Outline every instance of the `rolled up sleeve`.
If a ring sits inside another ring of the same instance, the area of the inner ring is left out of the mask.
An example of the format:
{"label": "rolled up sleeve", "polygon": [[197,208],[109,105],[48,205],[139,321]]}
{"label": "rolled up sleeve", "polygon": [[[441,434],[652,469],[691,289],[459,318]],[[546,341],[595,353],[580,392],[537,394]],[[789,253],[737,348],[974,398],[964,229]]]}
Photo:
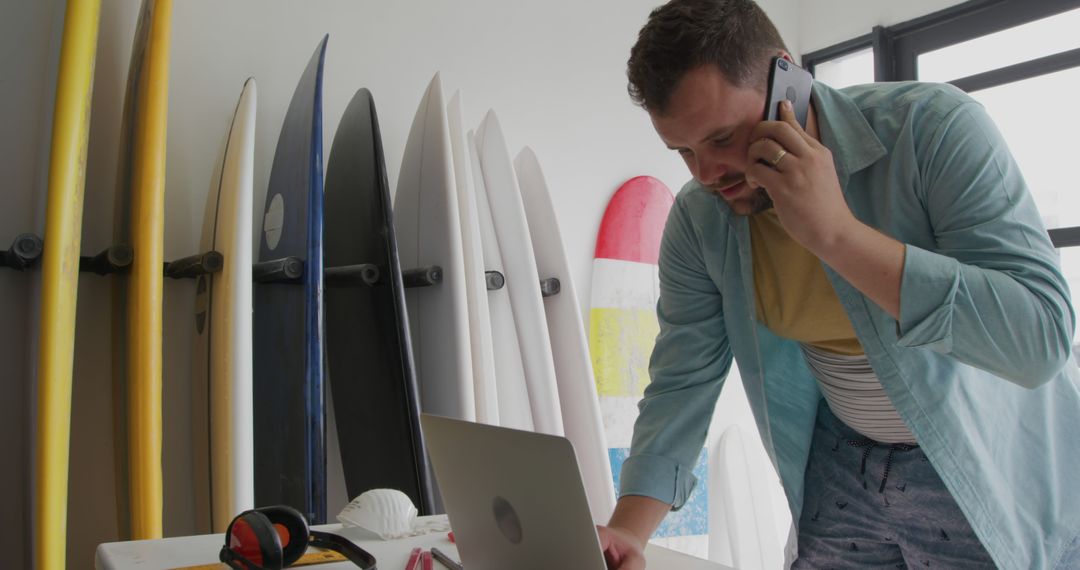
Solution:
{"label": "rolled up sleeve", "polygon": [[661,245],[659,261],[660,297],[657,308],[660,330],[650,362],[650,382],[639,405],[640,413],[635,424],[630,456],[624,464],[620,477],[620,495],[645,495],[672,505],[677,510],[686,502],[697,481],[691,472],[700,454],[720,389],[733,361],[724,323],[721,294],[707,271],[702,257],[700,240],[693,228],[683,199],[677,199],[669,217]]}

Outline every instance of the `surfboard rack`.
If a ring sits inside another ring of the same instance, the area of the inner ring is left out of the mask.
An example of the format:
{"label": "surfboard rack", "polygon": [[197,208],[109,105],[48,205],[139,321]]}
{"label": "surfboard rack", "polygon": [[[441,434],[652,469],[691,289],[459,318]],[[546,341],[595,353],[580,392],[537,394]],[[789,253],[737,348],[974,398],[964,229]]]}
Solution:
{"label": "surfboard rack", "polygon": [[[374,264],[357,264],[344,266],[328,267],[324,269],[324,283],[330,286],[341,287],[357,285],[374,286],[378,284],[381,278],[381,270]],[[259,283],[298,282],[304,272],[305,265],[303,260],[295,257],[288,257],[253,264],[253,280]],[[404,288],[427,287],[441,283],[443,271],[439,265],[402,271]]]}
{"label": "surfboard rack", "polygon": [[89,272],[104,276],[128,270],[133,261],[133,251],[130,246],[123,244],[117,244],[107,248],[94,256],[80,256],[79,272]]}
{"label": "surfboard rack", "polygon": [[[501,290],[505,285],[505,277],[501,272],[493,270],[485,271],[486,290],[490,291]],[[540,286],[542,297],[550,297],[558,294],[561,290],[561,284],[558,278],[550,278],[540,280]]]}
{"label": "surfboard rack", "polygon": [[505,285],[505,277],[501,272],[492,270],[493,271],[485,271],[486,290],[490,291],[501,290]]}
{"label": "surfboard rack", "polygon": [[324,281],[327,285],[334,286],[347,286],[361,284],[368,286],[375,286],[379,281],[381,273],[378,267],[373,264],[358,264],[354,265],[331,267],[324,268]]}
{"label": "surfboard rack", "polygon": [[43,239],[36,235],[31,233],[24,233],[16,236],[8,250],[0,251],[0,266],[22,271],[34,265],[43,253]]}
{"label": "surfboard rack", "polygon": [[[107,275],[127,270],[133,261],[133,251],[128,245],[118,244],[109,247],[94,256],[79,256],[79,271],[101,275]],[[0,266],[8,267],[19,270],[24,270],[34,266],[43,253],[43,240],[34,234],[27,233],[17,236],[8,250],[0,251]]]}
{"label": "surfboard rack", "polygon": [[[125,244],[115,244],[92,256],[79,256],[79,271],[103,276],[127,271],[133,262],[134,256],[132,248]],[[7,267],[21,271],[33,267],[43,254],[43,238],[31,233],[23,233],[15,237],[10,247],[6,250],[0,250],[0,267]],[[164,275],[173,279],[191,278],[220,271],[223,266],[223,255],[216,251],[211,251],[164,263]]]}
{"label": "surfboard rack", "polygon": [[548,278],[546,279],[541,279],[540,286],[542,297],[547,298],[558,294],[561,290],[561,284],[558,278]]}
{"label": "surfboard rack", "polygon": [[442,282],[443,274],[443,270],[439,265],[406,270],[402,271],[403,284],[405,288],[412,288],[432,286]]}
{"label": "surfboard rack", "polygon": [[224,260],[223,255],[219,252],[211,250],[207,252],[190,256],[169,262],[164,263],[164,273],[166,277],[176,279],[193,278],[203,275],[219,272],[223,268]]}
{"label": "surfboard rack", "polygon": [[298,281],[304,272],[304,261],[296,257],[288,257],[260,262],[253,264],[253,281],[259,283],[292,282]]}

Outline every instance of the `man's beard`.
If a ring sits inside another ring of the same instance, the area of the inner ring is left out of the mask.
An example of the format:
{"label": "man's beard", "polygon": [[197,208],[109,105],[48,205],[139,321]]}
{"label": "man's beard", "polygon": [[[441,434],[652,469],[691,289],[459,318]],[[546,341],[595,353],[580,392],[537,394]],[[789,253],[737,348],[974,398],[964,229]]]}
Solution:
{"label": "man's beard", "polygon": [[750,206],[750,212],[740,215],[751,215],[763,212],[773,207],[773,201],[764,188],[758,187],[750,197],[746,199]]}

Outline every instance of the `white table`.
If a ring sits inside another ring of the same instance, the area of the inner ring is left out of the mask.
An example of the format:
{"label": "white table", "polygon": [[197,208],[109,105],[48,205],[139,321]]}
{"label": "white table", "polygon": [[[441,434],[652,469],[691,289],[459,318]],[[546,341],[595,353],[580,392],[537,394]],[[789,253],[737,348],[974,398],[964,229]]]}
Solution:
{"label": "white table", "polygon": [[[215,534],[152,540],[105,543],[96,548],[95,566],[98,570],[169,569],[219,562],[218,555],[224,543],[224,534]],[[395,540],[382,540],[372,533],[359,528],[346,528],[339,524],[315,525],[314,530],[330,532],[346,537],[376,557],[379,570],[399,570],[405,567],[411,548],[418,547],[428,549],[434,546],[456,560],[460,560],[456,547],[448,538],[446,531]],[[357,569],[351,561],[304,567],[321,570],[334,570]],[[445,521],[445,514],[438,517],[419,517],[423,520],[439,518]]]}
{"label": "white table", "polygon": [[[153,540],[105,543],[98,546],[94,566],[99,570],[155,570],[170,569],[218,562],[218,554],[224,542],[224,534],[216,534]],[[376,557],[379,570],[399,570],[405,567],[411,548],[418,547],[426,549],[436,547],[456,560],[460,560],[456,547],[448,538],[446,532],[441,532],[394,540],[382,540],[370,532],[357,528],[345,528],[338,524],[314,526],[314,529],[334,533],[348,538]],[[649,567],[667,570],[730,570],[729,567],[692,557],[650,544],[645,551]],[[355,570],[356,566],[349,561],[305,567],[314,570]],[[419,517],[423,520],[445,519],[445,514],[432,517]],[[445,570],[437,561],[434,568]]]}

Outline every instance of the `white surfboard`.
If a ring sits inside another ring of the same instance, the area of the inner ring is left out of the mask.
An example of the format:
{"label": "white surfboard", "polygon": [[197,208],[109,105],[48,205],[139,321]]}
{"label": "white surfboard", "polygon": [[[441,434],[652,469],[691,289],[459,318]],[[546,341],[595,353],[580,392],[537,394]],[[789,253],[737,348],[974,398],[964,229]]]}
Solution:
{"label": "white surfboard", "polygon": [[462,239],[466,290],[468,301],[469,321],[477,422],[499,425],[499,409],[495,370],[495,361],[483,255],[473,182],[472,168],[467,139],[462,124],[462,107],[460,93],[455,93],[451,98],[447,111],[451,142]]}
{"label": "white surfboard", "polygon": [[525,147],[518,155],[514,163],[526,214],[539,276],[543,278],[558,278],[561,288],[559,293],[543,299],[555,368],[565,434],[574,446],[581,469],[593,519],[598,524],[606,524],[614,510],[615,499],[612,475],[586,336],[575,286],[568,265],[565,249],[548,187],[537,158],[531,148]]}
{"label": "white surfboard", "polygon": [[[508,290],[504,287],[488,292],[488,302],[495,366],[496,388],[499,410],[499,426],[530,431],[535,429],[516,326]],[[472,168],[474,197],[472,201],[476,208],[476,218],[480,233],[482,251],[485,269],[506,275],[484,183],[473,131],[468,131],[467,137]]]}
{"label": "white surfboard", "polygon": [[708,548],[709,559],[739,568],[781,568],[783,564],[783,544],[779,541],[776,524],[773,518],[772,498],[767,481],[753,475],[762,470],[771,471],[771,466],[763,465],[756,470],[748,448],[750,440],[746,438],[738,424],[732,424],[723,431],[709,459],[712,473],[708,482],[709,503],[708,508],[709,529]]}
{"label": "white surfboard", "polygon": [[516,324],[535,431],[555,435],[563,435],[564,431],[554,366],[532,243],[521,197],[508,149],[497,117],[493,111],[489,111],[479,126],[476,138],[484,184],[506,273],[506,287],[509,291],[514,318]]}
{"label": "white surfboard", "polygon": [[471,421],[477,419],[472,374],[469,321],[462,242],[449,128],[440,78],[437,73],[431,81],[420,103],[406,143],[394,204],[394,212],[400,260],[404,271],[422,267],[438,266],[442,268],[442,282],[436,285],[408,289],[406,299],[422,408],[424,412]]}
{"label": "white surfboard", "polygon": [[200,276],[197,281],[193,370],[194,409],[193,431],[197,526],[203,532],[224,532],[234,515],[254,507],[252,380],[252,256],[253,178],[257,90],[254,78],[245,82],[213,179],[207,201],[200,248],[203,252],[214,250],[223,254],[224,264],[220,273]]}

